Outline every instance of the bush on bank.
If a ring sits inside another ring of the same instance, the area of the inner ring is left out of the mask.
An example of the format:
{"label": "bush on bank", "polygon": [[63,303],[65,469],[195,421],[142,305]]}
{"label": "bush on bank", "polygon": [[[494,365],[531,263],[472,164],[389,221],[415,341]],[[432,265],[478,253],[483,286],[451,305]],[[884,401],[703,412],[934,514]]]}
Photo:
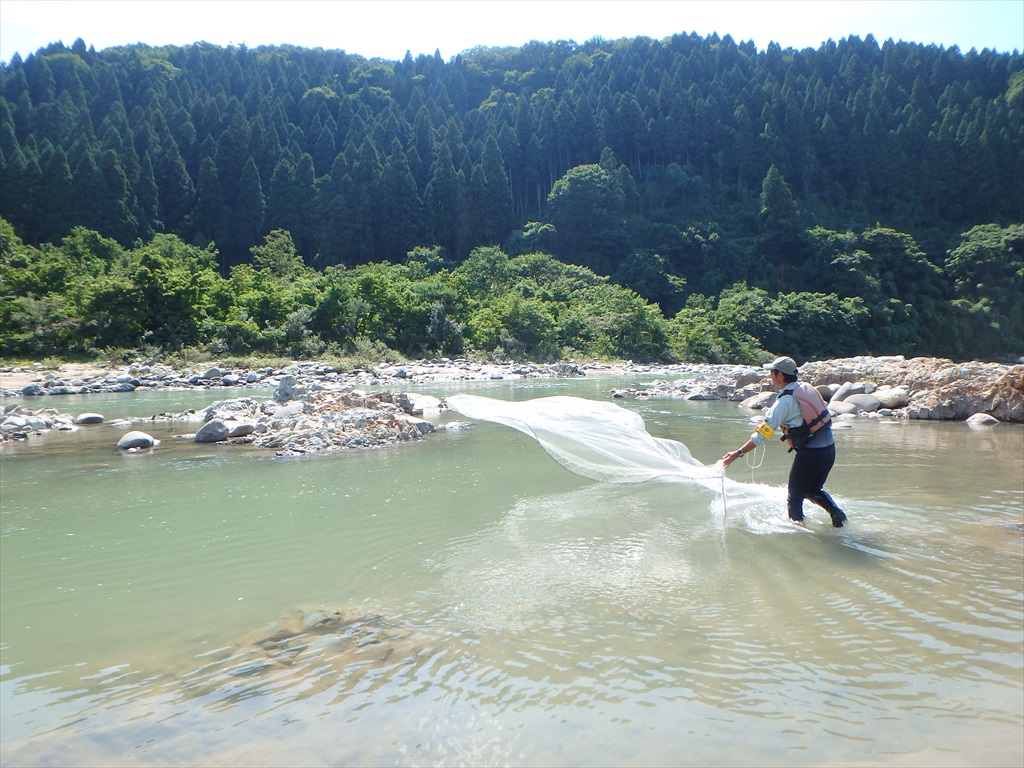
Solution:
{"label": "bush on bank", "polygon": [[251,261],[219,273],[215,245],[201,248],[164,233],[130,249],[80,226],[57,245],[26,246],[0,218],[0,355],[10,359],[113,357],[120,355],[174,356],[179,359],[248,358],[330,359],[358,364],[437,356],[553,362],[572,358],[754,363],[782,352],[804,360],[897,353],[949,356],[998,356],[1018,353],[1024,330],[1020,281],[1024,280],[1024,228],[976,227],[950,255],[947,269],[957,289],[947,292],[943,272],[925,259],[908,236],[877,228],[858,235],[812,231],[820,254],[809,268],[821,270],[823,292],[774,293],[742,281],[726,286],[716,297],[693,293],[671,318],[636,292],[582,266],[566,264],[543,252],[510,256],[494,245],[475,249],[460,265],[449,264],[441,248],[415,248],[400,265],[386,262],[317,270],[303,263],[288,232],[276,229],[251,251]]}

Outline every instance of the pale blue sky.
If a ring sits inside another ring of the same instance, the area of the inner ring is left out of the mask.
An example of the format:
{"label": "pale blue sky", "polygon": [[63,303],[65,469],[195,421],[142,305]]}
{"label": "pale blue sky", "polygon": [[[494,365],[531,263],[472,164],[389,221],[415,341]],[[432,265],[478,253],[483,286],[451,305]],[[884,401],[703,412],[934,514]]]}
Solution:
{"label": "pale blue sky", "polygon": [[872,34],[878,41],[893,40],[1002,51],[1024,50],[1024,0],[289,0],[0,0],[0,61],[8,61],[16,51],[23,57],[50,43],[60,41],[69,47],[78,36],[97,49],[138,42],[182,45],[202,40],[219,45],[287,44],[338,49],[370,58],[402,59],[406,51],[431,54],[438,49],[445,60],[472,46],[518,46],[531,40],[586,40],[595,36],[614,39],[644,35],[658,40],[675,33],[730,34],[736,42],[752,40],[761,50],[774,40],[784,47],[818,47],[824,40]]}

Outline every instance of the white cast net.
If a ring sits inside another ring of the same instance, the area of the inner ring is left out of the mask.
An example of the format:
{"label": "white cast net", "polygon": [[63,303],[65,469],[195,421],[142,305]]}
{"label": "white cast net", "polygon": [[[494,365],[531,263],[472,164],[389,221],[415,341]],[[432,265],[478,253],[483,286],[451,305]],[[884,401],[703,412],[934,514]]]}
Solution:
{"label": "white cast net", "polygon": [[551,456],[569,471],[597,481],[616,483],[641,483],[657,478],[693,481],[716,492],[724,490],[721,465],[705,465],[693,457],[685,445],[676,441],[652,436],[647,431],[640,415],[612,403],[565,396],[546,397],[522,401],[508,401],[457,393],[446,398],[448,406],[468,418],[493,422],[514,428],[536,439]]}

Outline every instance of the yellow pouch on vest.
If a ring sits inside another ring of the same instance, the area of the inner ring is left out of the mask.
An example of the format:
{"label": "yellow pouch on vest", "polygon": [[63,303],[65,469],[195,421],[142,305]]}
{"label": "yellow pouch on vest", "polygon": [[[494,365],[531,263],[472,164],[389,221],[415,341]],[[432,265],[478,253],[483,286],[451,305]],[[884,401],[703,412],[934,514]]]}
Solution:
{"label": "yellow pouch on vest", "polygon": [[766,440],[770,439],[773,434],[775,430],[768,425],[767,422],[762,422],[754,431],[761,436]]}

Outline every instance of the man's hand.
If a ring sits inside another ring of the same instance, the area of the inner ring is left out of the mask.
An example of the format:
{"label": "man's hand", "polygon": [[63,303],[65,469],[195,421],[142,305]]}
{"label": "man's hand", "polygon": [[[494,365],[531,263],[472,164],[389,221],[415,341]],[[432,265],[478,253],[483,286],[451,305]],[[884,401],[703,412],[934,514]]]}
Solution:
{"label": "man's hand", "polygon": [[721,459],[723,466],[727,468],[730,464],[738,458],[743,455],[740,451],[732,451],[725,454]]}

